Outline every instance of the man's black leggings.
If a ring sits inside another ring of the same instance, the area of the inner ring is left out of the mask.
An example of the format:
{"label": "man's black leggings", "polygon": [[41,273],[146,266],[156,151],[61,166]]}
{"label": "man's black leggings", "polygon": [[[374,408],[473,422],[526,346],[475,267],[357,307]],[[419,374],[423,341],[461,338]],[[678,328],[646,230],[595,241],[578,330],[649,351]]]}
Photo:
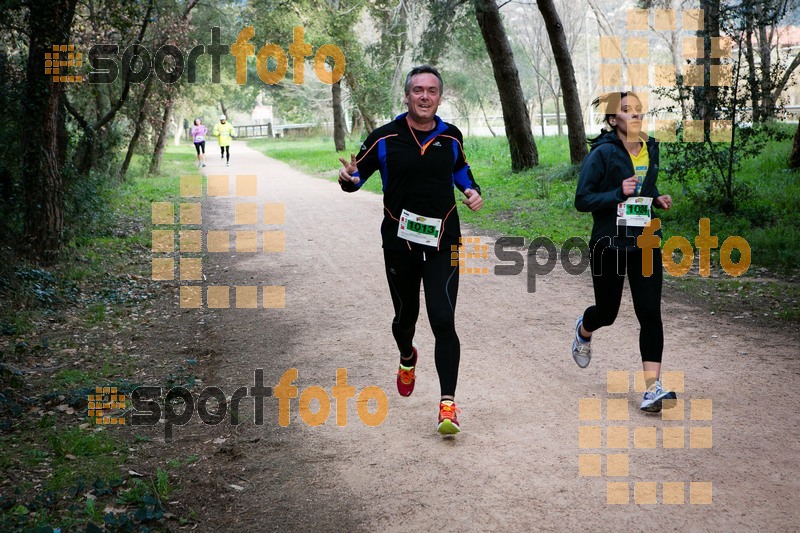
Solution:
{"label": "man's black leggings", "polygon": [[420,280],[424,285],[426,306],[429,320],[435,339],[434,357],[442,396],[454,396],[456,387],[460,355],[460,343],[455,330],[454,317],[458,289],[459,267],[451,265],[451,251],[402,251],[384,250],[385,267],[395,312],[392,328],[392,332],[401,354],[406,356],[412,353],[412,345],[420,304]]}
{"label": "man's black leggings", "polygon": [[225,156],[227,152],[227,157],[226,161],[229,161],[230,155],[229,148],[231,147],[227,146],[222,146],[220,147],[221,151],[221,156]]}
{"label": "man's black leggings", "polygon": [[653,274],[648,277],[643,276],[642,265],[642,248],[613,248],[603,241],[594,242],[590,243],[590,259],[592,278],[596,304],[586,309],[583,316],[583,325],[586,330],[591,332],[614,323],[619,310],[625,277],[627,272],[635,313],[640,325],[639,344],[642,361],[651,362],[661,362],[664,342],[663,327],[661,316],[661,296],[663,276],[662,270],[661,249],[653,249]]}

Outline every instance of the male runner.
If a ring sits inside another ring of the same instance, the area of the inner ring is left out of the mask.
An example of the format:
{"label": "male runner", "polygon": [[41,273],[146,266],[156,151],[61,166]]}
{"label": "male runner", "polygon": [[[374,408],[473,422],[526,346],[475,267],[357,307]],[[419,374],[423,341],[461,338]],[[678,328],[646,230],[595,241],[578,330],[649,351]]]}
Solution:
{"label": "male runner", "polygon": [[384,194],[384,218],[381,229],[386,272],[395,312],[392,329],[401,356],[397,379],[398,392],[404,397],[413,393],[418,353],[413,341],[419,310],[420,281],[424,284],[428,316],[435,338],[434,358],[439,379],[441,395],[437,430],[442,434],[457,434],[460,430],[454,398],[460,357],[460,344],[455,329],[454,318],[459,276],[458,265],[451,262],[451,245],[459,245],[460,226],[453,190],[454,185],[465,195],[464,203],[474,212],[482,207],[480,188],[474,181],[462,147],[462,135],[458,128],[441,120],[436,114],[442,96],[443,82],[439,72],[431,66],[423,65],[412,69],[406,77],[404,102],[408,110],[393,121],[374,130],[362,145],[357,157],[351,154],[351,162],[339,158],[343,165],[339,173],[339,183],[345,192],[355,192],[376,171],[380,171]]}

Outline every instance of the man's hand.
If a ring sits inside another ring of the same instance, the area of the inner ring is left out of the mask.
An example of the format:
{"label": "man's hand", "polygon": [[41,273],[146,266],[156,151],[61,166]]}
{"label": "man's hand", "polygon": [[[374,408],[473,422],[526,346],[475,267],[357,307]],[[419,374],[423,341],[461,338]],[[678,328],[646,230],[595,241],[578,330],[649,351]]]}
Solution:
{"label": "man's hand", "polygon": [[339,171],[339,182],[351,182],[354,184],[358,184],[361,178],[351,175],[358,171],[355,155],[351,153],[351,159],[349,163],[346,159],[340,157],[339,160],[343,166]]}
{"label": "man's hand", "polygon": [[672,199],[670,195],[661,195],[655,199],[655,203],[660,207],[666,210],[670,209],[672,205]]}
{"label": "man's hand", "polygon": [[465,189],[464,194],[467,198],[463,202],[467,207],[473,211],[477,211],[482,208],[483,202],[482,198],[478,192],[472,189]]}

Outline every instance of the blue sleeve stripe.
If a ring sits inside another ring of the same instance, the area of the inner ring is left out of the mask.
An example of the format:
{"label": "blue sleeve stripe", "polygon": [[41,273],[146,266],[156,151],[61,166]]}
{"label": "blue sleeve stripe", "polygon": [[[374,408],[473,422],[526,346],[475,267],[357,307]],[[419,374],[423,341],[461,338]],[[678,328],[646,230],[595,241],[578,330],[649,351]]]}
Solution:
{"label": "blue sleeve stripe", "polygon": [[[365,180],[363,179],[359,179],[358,183],[354,185],[356,189],[360,189],[365,182]],[[358,170],[351,174],[351,175],[355,177],[359,177],[360,178],[360,174]]]}
{"label": "blue sleeve stripe", "polygon": [[454,183],[459,186],[459,189],[463,191],[464,190],[473,187],[468,172],[469,168],[468,164],[454,173],[453,176]]}
{"label": "blue sleeve stripe", "polygon": [[382,190],[385,190],[388,175],[388,171],[386,157],[386,147],[385,138],[378,141],[377,152],[379,162],[381,178],[382,178]]}

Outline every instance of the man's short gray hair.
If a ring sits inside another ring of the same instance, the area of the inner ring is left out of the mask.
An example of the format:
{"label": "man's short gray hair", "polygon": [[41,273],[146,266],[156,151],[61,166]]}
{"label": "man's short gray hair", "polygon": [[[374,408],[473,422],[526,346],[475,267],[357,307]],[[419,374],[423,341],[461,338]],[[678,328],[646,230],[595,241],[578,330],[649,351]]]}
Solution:
{"label": "man's short gray hair", "polygon": [[413,67],[406,77],[404,88],[404,92],[407,96],[410,91],[412,77],[419,74],[429,73],[435,75],[439,82],[439,90],[440,94],[443,93],[443,81],[439,71],[434,67],[427,64]]}

